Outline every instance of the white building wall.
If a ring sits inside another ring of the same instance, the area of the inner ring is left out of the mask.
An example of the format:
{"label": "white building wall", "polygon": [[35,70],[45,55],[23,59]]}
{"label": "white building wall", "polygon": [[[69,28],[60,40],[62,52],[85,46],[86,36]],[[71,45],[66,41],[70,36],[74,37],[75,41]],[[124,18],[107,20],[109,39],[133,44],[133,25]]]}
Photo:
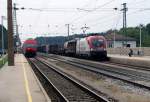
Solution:
{"label": "white building wall", "polygon": [[136,48],[136,41],[129,41],[126,43],[130,44],[131,49],[132,48]]}
{"label": "white building wall", "polygon": [[115,41],[115,43],[114,48],[123,47],[123,45],[122,41]]}
{"label": "white building wall", "polygon": [[[125,41],[115,41],[114,49],[115,48],[119,48],[122,47],[120,48],[124,47]],[[127,44],[131,44],[130,45],[131,48],[135,48],[136,46],[136,41],[127,41]]]}

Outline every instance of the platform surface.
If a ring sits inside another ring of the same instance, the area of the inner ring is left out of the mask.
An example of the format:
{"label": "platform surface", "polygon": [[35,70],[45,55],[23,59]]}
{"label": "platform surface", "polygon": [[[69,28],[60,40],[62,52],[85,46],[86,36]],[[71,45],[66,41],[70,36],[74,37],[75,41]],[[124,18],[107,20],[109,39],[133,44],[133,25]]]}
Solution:
{"label": "platform surface", "polygon": [[15,66],[8,66],[7,64],[2,68],[0,70],[0,102],[47,102],[46,96],[45,95],[40,86],[39,82],[38,82],[36,77],[24,56],[21,54],[16,54],[15,57]]}
{"label": "platform surface", "polygon": [[139,60],[150,61],[150,56],[134,56],[130,57],[126,55],[114,54],[108,54],[108,57],[118,58],[129,59]]}

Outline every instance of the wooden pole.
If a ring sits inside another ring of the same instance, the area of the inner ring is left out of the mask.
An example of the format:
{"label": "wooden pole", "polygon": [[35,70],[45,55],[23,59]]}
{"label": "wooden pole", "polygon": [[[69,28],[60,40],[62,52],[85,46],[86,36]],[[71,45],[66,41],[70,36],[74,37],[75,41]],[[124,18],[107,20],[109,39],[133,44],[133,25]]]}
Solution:
{"label": "wooden pole", "polygon": [[14,47],[13,34],[13,26],[12,13],[12,0],[7,0],[7,8],[8,22],[8,34],[7,32],[8,36],[8,66],[14,66]]}

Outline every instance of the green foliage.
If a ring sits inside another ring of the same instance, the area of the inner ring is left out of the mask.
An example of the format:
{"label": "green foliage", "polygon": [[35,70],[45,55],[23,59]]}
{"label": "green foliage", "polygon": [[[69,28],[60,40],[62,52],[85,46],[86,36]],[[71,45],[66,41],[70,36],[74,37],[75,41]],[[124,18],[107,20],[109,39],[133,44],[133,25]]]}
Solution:
{"label": "green foliage", "polygon": [[[137,40],[137,44],[139,47],[140,39],[140,27],[128,27],[127,29],[126,27],[127,35],[125,35],[125,34],[123,30],[124,29],[120,29],[118,32],[118,34],[121,34],[127,36],[134,38]],[[142,40],[142,46],[145,47],[150,47],[150,24],[148,24],[145,26],[143,25],[141,30]]]}
{"label": "green foliage", "polygon": [[147,24],[146,27],[146,29],[149,35],[150,35],[150,24]]}
{"label": "green foliage", "polygon": [[0,57],[0,68],[6,63],[8,58],[6,54],[5,57],[4,55],[1,59]]}

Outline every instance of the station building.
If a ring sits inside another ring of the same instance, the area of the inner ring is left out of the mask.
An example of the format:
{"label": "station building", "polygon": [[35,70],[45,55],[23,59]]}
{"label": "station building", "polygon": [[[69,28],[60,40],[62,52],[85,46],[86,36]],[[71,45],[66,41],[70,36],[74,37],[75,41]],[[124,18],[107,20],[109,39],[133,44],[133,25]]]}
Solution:
{"label": "station building", "polygon": [[136,40],[136,39],[129,37],[127,37],[123,35],[119,34],[115,34],[111,33],[112,34],[106,34],[104,35],[107,40],[107,47],[110,48],[124,48],[125,47],[136,48],[137,45]]}

